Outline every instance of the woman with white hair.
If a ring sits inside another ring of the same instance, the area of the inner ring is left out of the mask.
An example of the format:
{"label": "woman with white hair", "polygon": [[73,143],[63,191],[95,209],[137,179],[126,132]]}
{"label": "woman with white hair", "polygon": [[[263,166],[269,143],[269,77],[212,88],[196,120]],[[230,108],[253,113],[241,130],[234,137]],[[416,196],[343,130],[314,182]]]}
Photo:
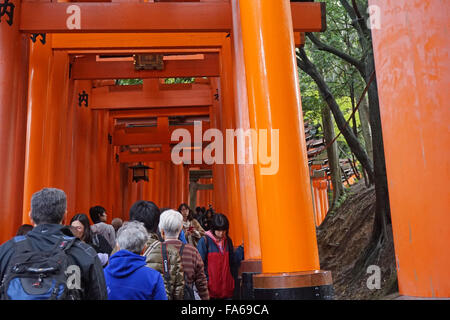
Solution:
{"label": "woman with white hair", "polygon": [[167,300],[166,292],[161,274],[157,271],[146,266],[146,259],[142,255],[146,248],[146,244],[148,239],[148,234],[146,229],[142,223],[137,221],[124,222],[122,227],[118,230],[116,241],[117,252],[111,256],[109,264],[104,270],[109,300]]}
{"label": "woman with white hair", "polygon": [[178,238],[183,226],[183,216],[178,211],[172,210],[166,210],[161,214],[159,224],[159,229],[163,238],[164,238],[166,244],[176,248],[180,253],[185,279],[185,283],[193,289],[194,285],[198,292],[199,297],[203,300],[209,300],[209,296],[207,280],[204,271],[204,266],[203,261],[197,249],[191,245],[182,243]]}

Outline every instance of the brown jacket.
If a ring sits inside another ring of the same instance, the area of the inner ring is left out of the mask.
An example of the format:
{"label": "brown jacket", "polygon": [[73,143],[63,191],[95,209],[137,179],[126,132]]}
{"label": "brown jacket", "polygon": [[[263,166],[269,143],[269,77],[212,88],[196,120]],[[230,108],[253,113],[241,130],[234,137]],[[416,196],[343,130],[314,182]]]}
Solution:
{"label": "brown jacket", "polygon": [[[205,273],[204,272],[204,264],[202,259],[197,249],[191,245],[187,244],[183,251],[182,261],[184,273],[185,273],[186,281],[191,286],[194,282],[199,294],[199,295],[202,300],[209,300],[209,296],[208,285]],[[182,245],[182,241],[174,239],[169,239],[164,242],[176,248],[179,252]]]}
{"label": "brown jacket", "polygon": [[[199,240],[205,235],[205,231],[201,226],[199,222],[195,219],[190,220],[192,221],[183,222],[183,227],[185,234],[186,239],[189,244],[195,247],[196,247]],[[192,228],[192,231],[190,231],[190,228]]]}
{"label": "brown jacket", "polygon": [[184,275],[182,262],[178,250],[169,244],[167,247],[167,251],[169,263],[170,283],[164,278],[164,274],[162,250],[162,246],[156,234],[150,233],[147,245],[148,247],[144,254],[146,258],[147,266],[160,272],[163,278],[167,296],[169,300],[183,300],[184,296]]}

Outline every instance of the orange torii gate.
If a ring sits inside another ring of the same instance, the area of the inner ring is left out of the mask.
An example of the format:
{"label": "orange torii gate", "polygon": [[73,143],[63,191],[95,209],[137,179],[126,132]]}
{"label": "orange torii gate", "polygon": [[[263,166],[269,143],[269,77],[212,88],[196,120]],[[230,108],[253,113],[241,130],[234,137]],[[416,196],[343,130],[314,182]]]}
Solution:
{"label": "orange torii gate", "polygon": [[443,0],[429,0],[415,1],[401,0],[388,2],[377,0],[369,0],[375,17],[379,19],[380,25],[372,30],[374,52],[377,75],[386,164],[399,289],[401,295],[444,298],[450,296],[450,256],[448,248],[450,241],[450,190],[447,185],[450,175],[448,152],[450,145],[449,127],[450,115],[449,101],[450,73],[448,31],[450,27],[450,2]]}
{"label": "orange torii gate", "polygon": [[[107,146],[112,109],[99,107],[94,97],[103,88],[92,88],[92,81],[83,72],[90,68],[99,73],[97,80],[121,71],[120,78],[132,73],[123,69],[107,70],[78,61],[71,66],[71,55],[121,53],[135,50],[203,54],[214,59],[209,52],[218,52],[218,73],[211,77],[210,126],[223,131],[227,129],[267,129],[271,138],[273,130],[280,130],[278,173],[264,176],[264,165],[217,164],[213,166],[215,206],[230,217],[232,238],[238,245],[243,238],[245,250],[244,274],[253,274],[255,297],[267,299],[304,298],[329,298],[331,290],[331,273],[320,270],[316,240],[297,73],[294,52],[295,44],[301,44],[300,32],[316,32],[324,29],[324,6],[320,3],[294,3],[266,0],[163,3],[92,3],[80,2],[62,3],[9,0],[15,7],[12,24],[0,23],[0,51],[2,58],[0,73],[0,109],[2,125],[0,139],[3,148],[1,176],[5,178],[1,193],[1,230],[5,241],[22,221],[27,221],[31,194],[45,186],[64,188],[68,195],[69,213],[83,212],[95,203],[105,202],[109,212],[124,212],[123,203],[115,201],[126,193],[130,200],[144,194],[146,187],[139,184],[122,185],[131,189],[121,195],[113,188],[127,179],[110,173],[120,171],[121,164],[115,161],[113,149]],[[156,163],[151,178],[161,182],[166,177],[175,176],[175,169],[161,163]],[[161,189],[152,194],[166,203],[169,192],[181,193],[174,189]],[[32,44],[27,38],[29,33],[40,34]],[[217,69],[200,70],[211,76]],[[88,102],[80,103],[87,94]],[[197,66],[191,70],[212,66]]]}

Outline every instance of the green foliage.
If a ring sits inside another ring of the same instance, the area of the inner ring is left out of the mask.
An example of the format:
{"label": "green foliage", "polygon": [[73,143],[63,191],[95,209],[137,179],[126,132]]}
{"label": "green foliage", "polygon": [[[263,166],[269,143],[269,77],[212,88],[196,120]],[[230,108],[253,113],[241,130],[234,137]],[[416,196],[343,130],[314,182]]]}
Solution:
{"label": "green foliage", "polygon": [[321,108],[324,103],[323,102],[317,89],[317,87],[314,82],[309,76],[302,72],[299,73],[301,90],[302,102],[302,107],[304,115],[304,118],[314,125],[321,124]]}
{"label": "green foliage", "polygon": [[[195,78],[165,78],[163,82],[167,84],[184,83],[193,83],[195,80]],[[136,85],[143,84],[143,79],[120,79],[116,80],[116,85]]]}
{"label": "green foliage", "polygon": [[[365,86],[364,82],[356,68],[334,55],[330,53],[318,50],[307,37],[305,46],[305,50],[309,58],[315,65],[322,74],[345,118],[348,120],[352,112],[352,106],[350,90],[352,85],[354,88],[354,105],[356,105]],[[339,0],[325,0],[327,7],[327,30],[322,33],[316,33],[315,36],[320,38],[321,41],[357,59],[361,58],[364,55],[360,48],[358,35],[351,23],[351,19],[347,13]],[[299,75],[302,100],[302,107],[305,120],[315,125],[321,125],[322,121],[321,108],[326,105],[321,96],[314,81],[306,74],[299,69]],[[349,149],[342,134],[337,141],[340,147],[347,153]],[[367,6],[367,0],[358,0],[357,2],[361,12],[364,13]],[[356,113],[356,120],[358,132],[360,132],[360,121],[358,113]],[[335,124],[335,134],[339,134],[339,130]],[[323,136],[321,129],[318,133],[319,138]],[[352,127],[353,123],[351,120],[350,124]],[[361,135],[359,135],[360,140],[362,141]]]}
{"label": "green foliage", "polygon": [[143,80],[141,79],[119,79],[117,80],[116,81],[116,85],[136,85],[143,84]]}
{"label": "green foliage", "polygon": [[[333,212],[337,210],[345,201],[349,196],[351,193],[350,188],[344,186],[344,188],[343,192],[339,198],[337,199],[332,211]],[[333,196],[333,192],[329,190],[328,195],[329,203],[331,204]]]}
{"label": "green foliage", "polygon": [[164,83],[168,84],[183,83],[192,83],[196,80],[195,79],[194,77],[190,78],[166,78],[164,81]]}
{"label": "green foliage", "polygon": [[337,199],[336,204],[336,209],[338,209],[345,201],[347,199],[349,194],[350,194],[349,190],[345,187],[344,186],[344,191],[342,195]]}

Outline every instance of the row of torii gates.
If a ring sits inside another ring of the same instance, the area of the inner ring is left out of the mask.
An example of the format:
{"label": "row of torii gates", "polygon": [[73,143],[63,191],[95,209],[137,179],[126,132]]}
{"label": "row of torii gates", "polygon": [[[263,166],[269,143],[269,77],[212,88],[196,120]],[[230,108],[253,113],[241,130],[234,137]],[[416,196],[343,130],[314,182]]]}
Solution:
{"label": "row of torii gates", "polygon": [[[267,163],[192,165],[198,169],[212,169],[213,207],[229,216],[234,243],[244,243],[245,257],[241,269],[243,276],[252,274],[255,297],[273,299],[301,298],[326,299],[331,296],[331,272],[320,270],[304,134],[298,76],[294,48],[302,44],[302,32],[319,32],[325,30],[325,7],[322,3],[256,0],[145,1],[71,2],[0,0],[0,189],[0,237],[2,242],[10,238],[20,224],[28,222],[30,195],[45,186],[62,188],[67,194],[69,216],[98,204],[105,206],[112,217],[127,217],[128,207],[137,199],[153,200],[160,206],[174,207],[188,199],[189,166],[175,165],[170,161],[170,136],[176,126],[192,131],[192,121],[202,121],[203,129],[279,129],[279,170],[271,175],[261,174]],[[447,1],[371,0],[371,4],[380,6],[381,29],[373,31],[396,255],[400,293],[404,295],[450,297],[449,217],[448,161],[442,161],[448,154],[449,139],[448,122],[449,118],[448,9]],[[152,166],[148,183],[131,183],[129,164],[142,161]],[[163,60],[164,70],[135,70],[136,55],[144,59]],[[194,83],[169,85],[160,79],[172,77],[197,77]],[[143,78],[143,85],[117,86],[111,79]]]}

